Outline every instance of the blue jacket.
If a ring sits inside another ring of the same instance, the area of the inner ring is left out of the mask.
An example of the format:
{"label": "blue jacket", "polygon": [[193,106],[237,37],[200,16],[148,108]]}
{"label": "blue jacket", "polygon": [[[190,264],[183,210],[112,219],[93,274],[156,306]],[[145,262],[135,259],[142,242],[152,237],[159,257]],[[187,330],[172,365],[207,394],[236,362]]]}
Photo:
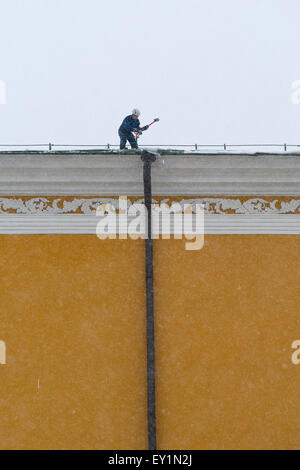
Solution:
{"label": "blue jacket", "polygon": [[132,115],[127,115],[129,116],[126,116],[122,123],[120,127],[120,130],[131,132],[140,130],[140,122],[137,118],[137,120],[133,120]]}

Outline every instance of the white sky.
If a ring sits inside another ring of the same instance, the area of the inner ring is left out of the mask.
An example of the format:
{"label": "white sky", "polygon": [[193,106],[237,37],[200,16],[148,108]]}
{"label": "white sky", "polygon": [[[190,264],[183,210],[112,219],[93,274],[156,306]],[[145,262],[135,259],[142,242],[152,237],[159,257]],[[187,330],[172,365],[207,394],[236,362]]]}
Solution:
{"label": "white sky", "polygon": [[160,116],[161,122],[152,126],[141,138],[140,142],[146,144],[277,143],[299,144],[300,104],[296,105],[291,102],[292,82],[300,79],[300,0],[0,0],[1,13],[0,44],[0,80],[6,83],[6,104],[0,105],[0,143],[40,143],[47,142],[77,144],[119,144],[117,130],[123,118],[136,106],[141,110],[141,125],[145,124]]}

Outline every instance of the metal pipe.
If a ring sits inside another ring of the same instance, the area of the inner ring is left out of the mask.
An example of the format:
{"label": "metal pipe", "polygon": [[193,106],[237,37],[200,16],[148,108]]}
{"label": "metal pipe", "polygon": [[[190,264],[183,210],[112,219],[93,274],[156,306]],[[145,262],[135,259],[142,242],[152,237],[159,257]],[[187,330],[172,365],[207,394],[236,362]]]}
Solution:
{"label": "metal pipe", "polygon": [[144,199],[147,212],[147,237],[145,241],[145,264],[146,286],[146,317],[147,339],[147,407],[148,429],[148,442],[149,450],[156,450],[156,412],[155,389],[155,353],[154,330],[154,311],[153,270],[153,251],[152,228],[152,205],[151,170],[151,164],[157,159],[154,154],[144,150],[141,155],[141,158],[144,163],[143,168],[144,194]]}

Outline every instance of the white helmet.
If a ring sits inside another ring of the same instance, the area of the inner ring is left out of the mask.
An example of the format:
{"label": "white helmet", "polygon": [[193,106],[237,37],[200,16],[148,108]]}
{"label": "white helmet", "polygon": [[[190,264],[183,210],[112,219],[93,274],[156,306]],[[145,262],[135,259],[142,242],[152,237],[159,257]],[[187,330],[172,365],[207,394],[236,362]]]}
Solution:
{"label": "white helmet", "polygon": [[134,115],[139,116],[140,114],[140,113],[139,109],[135,108],[132,110],[132,115]]}

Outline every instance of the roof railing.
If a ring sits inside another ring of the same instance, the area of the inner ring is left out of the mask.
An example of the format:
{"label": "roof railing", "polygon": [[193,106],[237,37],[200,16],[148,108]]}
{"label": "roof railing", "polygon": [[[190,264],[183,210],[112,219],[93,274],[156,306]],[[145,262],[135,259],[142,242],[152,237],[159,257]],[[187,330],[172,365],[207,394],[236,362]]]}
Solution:
{"label": "roof railing", "polygon": [[[284,151],[291,149],[300,148],[300,144],[275,143],[257,144],[252,143],[250,144],[200,144],[194,143],[196,144],[148,144],[142,145],[142,148],[183,149],[197,151],[203,149],[212,149],[228,151],[235,148],[255,148],[260,149],[273,147],[274,148],[280,148]],[[21,148],[27,150],[34,149],[32,148],[46,149],[51,152],[57,149],[96,149],[111,150],[119,148],[119,144],[56,144],[49,142],[50,143],[30,144],[0,144],[0,151],[2,149]]]}

